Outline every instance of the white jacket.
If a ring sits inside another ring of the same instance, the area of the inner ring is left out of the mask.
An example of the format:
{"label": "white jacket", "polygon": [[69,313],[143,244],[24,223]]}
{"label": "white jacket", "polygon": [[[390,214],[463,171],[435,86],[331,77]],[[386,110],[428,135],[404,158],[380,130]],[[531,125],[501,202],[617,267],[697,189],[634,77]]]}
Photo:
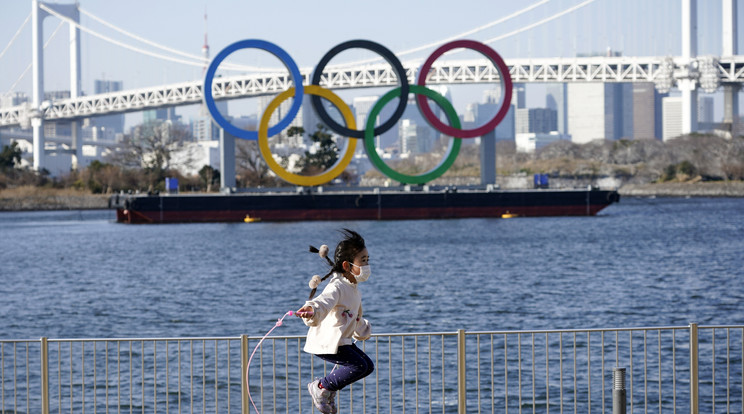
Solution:
{"label": "white jacket", "polygon": [[314,315],[310,318],[303,318],[304,323],[311,328],[308,332],[304,351],[313,354],[336,354],[339,346],[353,344],[352,338],[358,340],[367,340],[371,335],[371,325],[363,316],[360,293],[356,285],[347,280],[344,276],[338,273],[334,273],[329,283],[324,289],[320,295],[304,304],[313,307]]}

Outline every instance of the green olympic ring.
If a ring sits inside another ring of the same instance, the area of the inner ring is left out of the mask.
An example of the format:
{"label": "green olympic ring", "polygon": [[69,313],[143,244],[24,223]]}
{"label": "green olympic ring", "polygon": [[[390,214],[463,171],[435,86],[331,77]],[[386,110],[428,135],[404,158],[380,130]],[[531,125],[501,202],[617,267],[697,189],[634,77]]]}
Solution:
{"label": "green olympic ring", "polygon": [[[408,175],[395,171],[384,162],[377,153],[374,143],[374,123],[379,113],[387,103],[401,94],[401,88],[399,87],[388,92],[379,99],[368,114],[364,138],[365,150],[370,161],[380,172],[392,179],[404,184],[423,184],[439,177],[451,167],[456,159],[461,145],[461,139],[456,137],[450,142],[447,154],[437,166],[421,175]],[[420,85],[409,85],[410,92],[430,98],[444,110],[453,128],[460,129],[460,122],[455,109],[445,97],[433,90]]]}

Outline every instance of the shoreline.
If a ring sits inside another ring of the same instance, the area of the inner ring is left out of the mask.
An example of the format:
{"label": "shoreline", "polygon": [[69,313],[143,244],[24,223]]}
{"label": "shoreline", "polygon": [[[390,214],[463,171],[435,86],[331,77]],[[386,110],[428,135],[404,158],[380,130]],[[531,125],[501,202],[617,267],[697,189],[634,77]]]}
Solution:
{"label": "shoreline", "polygon": [[648,197],[652,196],[661,197],[744,197],[744,181],[730,181],[728,182],[695,182],[691,183],[679,182],[636,184],[628,184],[624,185],[618,189],[622,202],[622,197]]}
{"label": "shoreline", "polygon": [[109,209],[108,199],[110,195],[100,194],[96,194],[70,189],[59,189],[28,187],[17,187],[19,188],[0,190],[0,212],[5,211],[40,211],[63,210],[82,210]]}
{"label": "shoreline", "polygon": [[[9,211],[89,210],[109,209],[109,195],[101,194],[92,194],[76,190],[27,187],[0,190],[0,212]],[[617,189],[621,197],[744,197],[744,181],[732,181],[728,182],[714,182],[627,184]]]}

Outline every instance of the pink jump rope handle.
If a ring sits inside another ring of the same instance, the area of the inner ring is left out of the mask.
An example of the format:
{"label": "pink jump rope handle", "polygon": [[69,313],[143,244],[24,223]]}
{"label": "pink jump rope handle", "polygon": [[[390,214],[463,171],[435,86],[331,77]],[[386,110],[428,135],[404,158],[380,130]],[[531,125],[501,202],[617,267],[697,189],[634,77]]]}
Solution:
{"label": "pink jump rope handle", "polygon": [[301,311],[296,312],[297,316],[300,317],[304,318],[307,317],[311,317],[315,314],[314,313],[311,309],[311,311]]}

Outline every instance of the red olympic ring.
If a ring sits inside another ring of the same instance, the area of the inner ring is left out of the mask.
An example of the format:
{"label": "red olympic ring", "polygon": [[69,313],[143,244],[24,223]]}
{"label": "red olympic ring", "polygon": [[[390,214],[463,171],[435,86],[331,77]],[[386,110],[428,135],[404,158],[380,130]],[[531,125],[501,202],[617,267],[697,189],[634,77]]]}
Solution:
{"label": "red olympic ring", "polygon": [[502,85],[502,103],[496,115],[488,123],[473,129],[458,129],[445,124],[432,112],[425,95],[416,95],[417,102],[422,114],[431,126],[446,135],[464,138],[470,138],[482,136],[495,129],[507,114],[510,106],[512,94],[512,83],[508,68],[499,54],[487,45],[479,42],[468,40],[457,40],[443,45],[432,53],[419,70],[417,84],[421,86],[426,86],[426,79],[434,61],[448,51],[457,48],[466,48],[476,50],[489,58],[499,71]]}

